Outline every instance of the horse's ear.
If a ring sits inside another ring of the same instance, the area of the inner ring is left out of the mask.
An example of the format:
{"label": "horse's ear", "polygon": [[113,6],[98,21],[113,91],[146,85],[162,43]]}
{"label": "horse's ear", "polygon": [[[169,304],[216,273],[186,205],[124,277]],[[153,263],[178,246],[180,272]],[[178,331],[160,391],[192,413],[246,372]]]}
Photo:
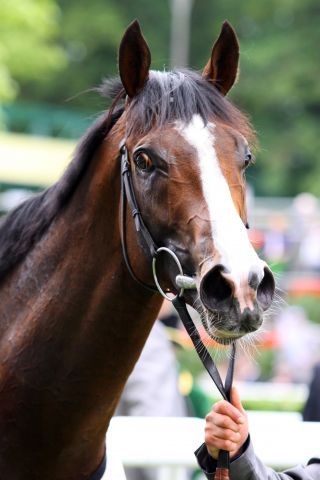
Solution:
{"label": "horse's ear", "polygon": [[220,34],[213,47],[210,59],[204,69],[202,74],[208,81],[212,82],[223,95],[226,95],[233,85],[237,77],[239,60],[239,43],[235,32],[230,24],[226,20],[222,26]]}
{"label": "horse's ear", "polygon": [[138,94],[143,87],[148,77],[151,60],[151,55],[147,44],[141,32],[140,26],[137,19],[130,24],[125,32],[120,45],[119,52],[119,71],[121,80],[127,94],[131,98]]}

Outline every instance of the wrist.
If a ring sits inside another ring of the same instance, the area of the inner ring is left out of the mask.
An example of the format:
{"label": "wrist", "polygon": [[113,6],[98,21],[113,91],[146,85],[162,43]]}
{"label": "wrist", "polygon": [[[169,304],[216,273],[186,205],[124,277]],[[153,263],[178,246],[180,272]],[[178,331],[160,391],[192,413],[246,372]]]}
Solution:
{"label": "wrist", "polygon": [[236,458],[237,458],[242,455],[243,451],[243,444],[239,449],[234,451],[230,452],[230,459],[232,459],[232,460]]}
{"label": "wrist", "polygon": [[236,451],[230,453],[230,458],[231,460],[235,460],[241,456],[246,450],[247,449],[250,442],[250,436],[249,433],[245,441],[240,448]]}

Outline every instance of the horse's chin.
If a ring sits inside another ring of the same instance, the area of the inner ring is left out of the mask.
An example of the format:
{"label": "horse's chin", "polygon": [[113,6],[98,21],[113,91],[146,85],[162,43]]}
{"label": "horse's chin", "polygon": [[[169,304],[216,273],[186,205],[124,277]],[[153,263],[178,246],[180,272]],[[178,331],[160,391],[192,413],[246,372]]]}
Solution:
{"label": "horse's chin", "polygon": [[[228,345],[243,337],[247,333],[240,331],[232,331],[229,326],[227,329],[228,321],[228,316],[218,311],[214,312],[206,310],[207,311],[202,311],[201,320],[204,328],[209,337],[216,342],[222,345]],[[227,328],[223,328],[225,324]]]}
{"label": "horse's chin", "polygon": [[194,302],[193,307],[198,313],[205,331],[210,338],[219,344],[224,345],[230,344],[248,335],[252,336],[253,333],[259,330],[263,322],[263,310],[256,301],[252,310],[247,308],[241,311],[236,301],[231,307],[220,310],[212,310],[207,309],[198,297],[197,302]]}
{"label": "horse's chin", "polygon": [[233,334],[229,332],[218,331],[216,330],[212,331],[206,329],[207,333],[210,337],[210,338],[221,345],[229,345],[237,340],[241,339],[245,334],[246,333],[241,333]]}

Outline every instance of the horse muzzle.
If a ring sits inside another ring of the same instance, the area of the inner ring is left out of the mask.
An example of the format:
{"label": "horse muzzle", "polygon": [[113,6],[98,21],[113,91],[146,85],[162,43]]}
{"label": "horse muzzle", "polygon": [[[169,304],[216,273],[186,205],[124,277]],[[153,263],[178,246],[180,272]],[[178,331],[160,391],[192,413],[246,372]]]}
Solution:
{"label": "horse muzzle", "polygon": [[207,312],[207,325],[205,325],[209,334],[217,339],[221,339],[223,344],[228,339],[230,340],[239,338],[246,334],[256,330],[262,325],[262,315],[264,311],[268,309],[273,300],[275,288],[275,284],[273,276],[269,268],[263,264],[260,271],[254,270],[250,271],[248,275],[244,275],[238,278],[226,270],[224,266],[219,264],[207,271],[201,280],[199,288],[200,299]]}

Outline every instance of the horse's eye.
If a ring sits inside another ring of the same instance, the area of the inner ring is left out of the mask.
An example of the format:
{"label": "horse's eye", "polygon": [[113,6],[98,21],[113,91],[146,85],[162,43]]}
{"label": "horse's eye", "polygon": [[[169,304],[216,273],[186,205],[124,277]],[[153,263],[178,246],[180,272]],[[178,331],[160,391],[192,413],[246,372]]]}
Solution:
{"label": "horse's eye", "polygon": [[151,169],[152,167],[152,162],[150,158],[145,151],[139,151],[134,154],[134,161],[137,168],[142,171],[147,171]]}
{"label": "horse's eye", "polygon": [[247,150],[245,154],[244,168],[247,168],[252,162],[253,164],[254,158],[251,152],[249,151],[251,150]]}

